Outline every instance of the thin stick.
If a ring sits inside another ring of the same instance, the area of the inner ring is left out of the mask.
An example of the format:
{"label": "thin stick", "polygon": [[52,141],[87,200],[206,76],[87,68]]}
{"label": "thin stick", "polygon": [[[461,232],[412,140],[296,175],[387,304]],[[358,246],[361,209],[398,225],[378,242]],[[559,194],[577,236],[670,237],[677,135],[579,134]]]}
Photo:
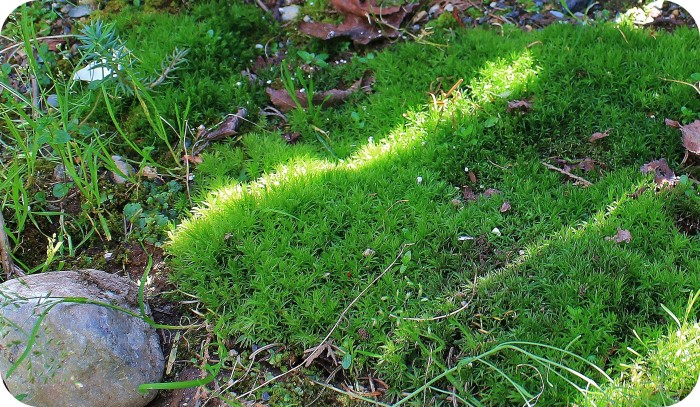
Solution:
{"label": "thin stick", "polygon": [[[354,305],[369,289],[373,285],[386,274],[389,270],[393,268],[402,256],[406,248],[413,245],[413,243],[407,243],[402,245],[400,251],[393,261],[349,303],[339,316],[336,322],[324,338],[320,342],[318,346],[320,346],[328,340],[340,324],[346,314]],[[313,356],[313,352],[300,363],[291,369],[268,380],[245,393],[237,396],[237,400],[241,400],[258,390],[281,378],[286,376],[293,372],[298,370]]]}
{"label": "thin stick", "polygon": [[265,12],[269,12],[269,8],[260,0],[255,0],[256,4]]}
{"label": "thin stick", "polygon": [[7,234],[5,230],[5,220],[0,209],[0,258],[3,270],[7,280],[9,280],[13,273],[20,276],[25,276],[21,269],[15,265],[11,257],[10,252],[10,247],[9,240]]}
{"label": "thin stick", "polygon": [[[34,42],[43,40],[47,39],[51,39],[68,38],[77,37],[77,35],[75,34],[65,34],[61,35],[56,35],[40,37],[35,38],[27,40],[30,42]],[[23,45],[25,41],[20,41],[1,50],[0,49],[0,54],[3,54],[8,51]]]}
{"label": "thin stick", "polygon": [[587,187],[593,185],[593,184],[585,179],[575,175],[569,172],[549,164],[544,162],[540,162],[549,169],[559,172],[577,181],[583,185],[583,187]]}

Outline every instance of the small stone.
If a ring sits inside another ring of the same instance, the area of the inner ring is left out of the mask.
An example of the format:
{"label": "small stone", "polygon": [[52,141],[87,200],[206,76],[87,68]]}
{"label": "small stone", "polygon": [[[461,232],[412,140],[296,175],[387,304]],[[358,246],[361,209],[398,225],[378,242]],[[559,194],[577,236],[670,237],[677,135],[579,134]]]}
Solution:
{"label": "small stone", "polygon": [[[40,273],[7,281],[0,286],[3,300],[0,306],[0,371],[10,392],[15,395],[25,394],[24,403],[45,407],[82,406],[119,407],[143,407],[156,396],[155,390],[143,394],[138,391],[139,384],[162,381],[165,362],[156,330],[141,319],[102,305],[71,302],[58,302],[57,297],[78,297],[114,305],[139,314],[138,289],[132,282],[122,277],[96,270],[81,270]],[[46,315],[40,324],[30,352],[8,378],[7,371],[26,349],[29,337],[41,314]],[[150,318],[150,310],[146,304],[146,315]]]}
{"label": "small stone", "polygon": [[52,94],[48,96],[46,100],[47,105],[48,105],[52,107],[57,108],[59,107],[59,102],[58,97],[56,94]]}
{"label": "small stone", "polygon": [[423,178],[419,176],[418,176],[416,180],[417,183],[420,184],[423,182]]}
{"label": "small stone", "polygon": [[593,0],[566,0],[566,4],[570,11],[573,12],[583,11],[591,4]]}
{"label": "small stone", "polygon": [[128,180],[123,176],[129,177],[134,174],[134,169],[131,165],[126,162],[124,158],[118,155],[113,155],[112,158],[115,165],[119,171],[117,172],[111,172],[111,177],[114,182],[118,184],[123,184]]}
{"label": "small stone", "polygon": [[565,17],[563,13],[558,11],[552,10],[548,12],[550,13],[550,14],[559,19],[563,19]]}
{"label": "small stone", "polygon": [[526,254],[527,253],[523,250],[519,250],[518,254],[519,252],[519,256],[520,255],[522,256]]}
{"label": "small stone", "polygon": [[87,16],[91,14],[92,10],[89,6],[85,5],[81,5],[76,7],[71,8],[68,12],[68,16],[72,18],[79,18]]}
{"label": "small stone", "polygon": [[153,180],[157,178],[158,177],[158,173],[156,168],[151,166],[145,166],[141,169],[140,174],[141,176],[146,178],[149,180]]}
{"label": "small stone", "polygon": [[491,233],[497,236],[501,236],[502,235],[500,230],[496,227],[492,229]]}
{"label": "small stone", "polygon": [[431,6],[428,12],[429,16],[433,16],[440,10],[440,6],[436,4],[436,5]]}
{"label": "small stone", "polygon": [[62,164],[58,164],[54,169],[53,173],[53,177],[54,181],[59,182],[64,182],[67,180],[66,175],[66,169],[64,165]]}
{"label": "small stone", "polygon": [[446,12],[450,13],[454,10],[454,6],[450,3],[448,3],[444,8],[444,12]]}
{"label": "small stone", "polygon": [[302,20],[307,23],[310,23],[312,20],[310,16],[309,15],[305,15]]}
{"label": "small stone", "polygon": [[279,8],[281,20],[285,22],[290,21],[296,20],[298,16],[300,11],[300,7],[297,5],[292,5],[285,7],[281,7]]}

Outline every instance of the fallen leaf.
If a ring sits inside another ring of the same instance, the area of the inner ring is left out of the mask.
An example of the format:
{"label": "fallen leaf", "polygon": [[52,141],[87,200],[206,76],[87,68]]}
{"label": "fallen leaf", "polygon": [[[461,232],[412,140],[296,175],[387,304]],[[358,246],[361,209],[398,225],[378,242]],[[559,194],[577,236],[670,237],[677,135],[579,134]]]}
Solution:
{"label": "fallen leaf", "polygon": [[489,198],[492,196],[500,194],[501,192],[500,190],[492,188],[488,188],[488,189],[484,191],[482,195],[487,198]]}
{"label": "fallen leaf", "polygon": [[304,354],[309,353],[311,354],[306,358],[304,363],[305,367],[309,367],[325,350],[326,356],[333,360],[334,365],[338,365],[337,359],[330,340],[328,340],[313,348],[308,349],[304,351]]}
{"label": "fallen leaf", "polygon": [[300,138],[301,134],[298,132],[288,132],[290,133],[285,133],[284,132],[283,137],[287,143],[291,144],[295,144],[298,139]]}
{"label": "fallen leaf", "polygon": [[204,132],[203,137],[204,138],[210,141],[220,140],[233,135],[237,134],[237,130],[240,125],[240,120],[245,118],[247,114],[247,110],[241,107],[235,115],[228,115],[223,122],[222,122],[213,130]]}
{"label": "fallen leaf", "polygon": [[682,135],[682,143],[685,148],[690,152],[697,155],[700,155],[700,120],[697,120],[691,123],[680,127]]}
{"label": "fallen leaf", "polygon": [[531,110],[532,106],[532,101],[525,99],[521,100],[509,101],[507,105],[507,112],[510,113],[514,112],[518,112],[522,115],[526,114]]}
{"label": "fallen leaf", "polygon": [[[367,74],[347,89],[334,89],[314,94],[312,98],[312,104],[323,108],[336,106],[342,104],[346,100],[354,93],[361,90],[367,93],[371,90],[371,86],[375,80],[373,76]],[[272,103],[282,112],[287,112],[297,108],[298,106],[287,90],[283,89],[279,90],[267,87],[266,91],[269,96]],[[300,90],[296,90],[295,97],[303,108],[308,108],[308,95]]]}
{"label": "fallen leaf", "polygon": [[608,129],[604,132],[597,132],[590,136],[592,137],[589,138],[589,142],[592,143],[600,139],[601,139],[605,138],[609,136],[609,132],[613,129]]}
{"label": "fallen leaf", "polygon": [[681,128],[681,124],[677,121],[670,119],[666,118],[665,120],[665,124],[670,127],[677,128]]}
{"label": "fallen leaf", "polygon": [[510,205],[509,201],[504,201],[500,209],[500,212],[503,213],[507,212],[511,209],[511,205]]}
{"label": "fallen leaf", "polygon": [[674,185],[677,181],[676,177],[674,173],[670,168],[666,160],[662,158],[663,159],[655,160],[643,165],[639,170],[644,174],[646,174],[653,171],[655,175],[654,180],[657,185],[669,184]]}
{"label": "fallen leaf", "polygon": [[643,186],[639,188],[632,194],[627,194],[627,196],[631,198],[636,200],[637,199],[648,189],[648,186]]}
{"label": "fallen leaf", "polygon": [[327,40],[343,36],[351,38],[355,44],[365,45],[374,40],[381,38],[395,38],[399,36],[398,28],[405,18],[407,14],[412,12],[420,3],[413,3],[402,6],[386,7],[377,6],[376,0],[363,1],[359,0],[331,0],[332,6],[346,17],[340,25],[325,23],[302,21],[299,26],[299,31],[310,36]]}
{"label": "fallen leaf", "polygon": [[192,164],[198,164],[202,163],[202,158],[198,155],[183,155],[182,159]]}
{"label": "fallen leaf", "polygon": [[475,201],[479,198],[478,197],[474,192],[472,188],[468,186],[463,186],[462,189],[462,194],[464,199],[468,201]]}
{"label": "fallen leaf", "polygon": [[615,240],[618,244],[623,242],[628,243],[632,240],[632,236],[629,230],[624,230],[618,227],[618,230],[617,235]]}
{"label": "fallen leaf", "polygon": [[591,171],[595,169],[595,162],[593,159],[589,158],[585,158],[576,166],[579,168],[586,172],[587,172]]}
{"label": "fallen leaf", "polygon": [[472,183],[477,183],[477,178],[474,172],[470,171],[468,173],[469,178]]}
{"label": "fallen leaf", "polygon": [[617,234],[614,236],[606,237],[606,240],[613,240],[617,243],[624,243],[622,242],[628,243],[632,240],[632,236],[629,230],[624,230],[619,227],[617,229]]}

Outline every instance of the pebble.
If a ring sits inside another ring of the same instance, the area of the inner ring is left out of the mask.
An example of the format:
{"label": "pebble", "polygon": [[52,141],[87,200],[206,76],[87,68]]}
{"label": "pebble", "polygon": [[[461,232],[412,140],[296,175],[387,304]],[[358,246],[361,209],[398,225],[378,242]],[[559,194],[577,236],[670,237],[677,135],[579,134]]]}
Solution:
{"label": "pebble", "polygon": [[548,12],[550,13],[550,14],[559,19],[562,19],[566,16],[561,12],[553,10],[552,10]]}
{"label": "pebble", "polygon": [[285,22],[295,20],[298,16],[300,12],[300,7],[297,5],[292,5],[285,7],[281,7],[279,8],[281,20]]}
{"label": "pebble", "polygon": [[128,180],[122,175],[126,175],[128,177],[132,176],[135,172],[132,166],[126,162],[124,158],[118,155],[114,155],[111,157],[115,165],[121,174],[115,172],[111,172],[111,177],[113,181],[117,184],[123,184]]}
{"label": "pebble", "polygon": [[498,228],[493,228],[491,232],[493,234],[497,236],[501,236],[502,235],[501,232]]}
{"label": "pebble", "polygon": [[47,97],[46,102],[49,106],[56,108],[60,107],[59,106],[59,102],[58,97],[56,94],[52,94]]}
{"label": "pebble", "polygon": [[92,10],[89,6],[85,5],[81,5],[76,7],[71,8],[68,12],[68,16],[72,18],[79,18],[87,16],[91,14]]}

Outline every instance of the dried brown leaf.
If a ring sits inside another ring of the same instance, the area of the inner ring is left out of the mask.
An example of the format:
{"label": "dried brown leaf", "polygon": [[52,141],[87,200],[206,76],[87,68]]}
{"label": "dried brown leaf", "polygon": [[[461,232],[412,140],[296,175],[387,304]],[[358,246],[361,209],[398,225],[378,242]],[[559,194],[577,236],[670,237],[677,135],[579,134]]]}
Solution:
{"label": "dried brown leaf", "polygon": [[531,110],[532,106],[532,102],[527,99],[522,99],[524,100],[509,101],[506,109],[508,113],[518,112],[522,115],[526,114]]}
{"label": "dried brown leaf", "polygon": [[300,138],[301,134],[298,132],[289,132],[283,134],[283,137],[287,143],[291,144],[295,144],[298,139]]}
{"label": "dried brown leaf", "polygon": [[182,159],[191,163],[192,164],[198,164],[202,163],[202,158],[198,155],[183,155]]}
{"label": "dried brown leaf", "polygon": [[593,143],[594,142],[601,139],[608,137],[610,132],[613,129],[608,129],[604,132],[599,132],[593,133],[589,139],[589,142]]}
{"label": "dried brown leaf", "polygon": [[691,123],[680,127],[682,135],[682,143],[685,148],[690,152],[699,156],[700,152],[700,120],[697,120]]}
{"label": "dried brown leaf", "polygon": [[478,199],[478,195],[476,195],[471,187],[467,186],[463,186],[462,189],[462,194],[464,199],[468,201],[475,201]]}
{"label": "dried brown leaf", "polygon": [[670,119],[666,118],[665,121],[665,123],[667,126],[679,129],[681,128],[681,124],[677,121]]}
{"label": "dried brown leaf", "polygon": [[644,174],[646,174],[653,171],[655,176],[654,179],[655,183],[659,185],[668,184],[675,184],[676,181],[674,172],[670,168],[666,160],[662,158],[663,159],[655,160],[643,165],[639,170]]}
{"label": "dried brown leaf", "polygon": [[398,28],[408,13],[412,12],[417,7],[418,3],[392,7],[378,7],[375,0],[371,0],[364,3],[360,0],[332,0],[332,5],[346,17],[340,25],[315,22],[302,22],[299,26],[299,31],[310,36],[327,40],[338,37],[346,36],[351,38],[355,44],[365,45],[374,40],[381,38],[396,38],[399,34]]}
{"label": "dried brown leaf", "polygon": [[618,231],[615,240],[618,244],[623,242],[628,243],[632,240],[632,236],[629,230],[624,230],[618,227]]}
{"label": "dried brown leaf", "polygon": [[240,125],[240,120],[245,118],[247,114],[247,110],[241,107],[235,115],[228,115],[225,119],[218,127],[211,131],[204,131],[203,138],[210,141],[220,140],[233,135],[237,134],[237,130]]}
{"label": "dried brown leaf", "polygon": [[477,183],[477,178],[474,172],[470,171],[468,173],[469,178],[472,183]]}
{"label": "dried brown leaf", "polygon": [[488,189],[484,191],[482,195],[487,198],[489,198],[492,196],[500,194],[501,192],[500,190],[492,188],[488,188]]}
{"label": "dried brown leaf", "polygon": [[579,168],[586,172],[587,172],[591,171],[595,169],[595,160],[594,160],[590,158],[585,158],[576,166]]}
{"label": "dried brown leaf", "polygon": [[313,348],[308,349],[303,352],[311,354],[305,359],[304,367],[309,367],[317,358],[321,356],[324,351],[326,352],[326,356],[333,360],[336,366],[337,364],[337,359],[331,342],[328,340]]}
{"label": "dried brown leaf", "polygon": [[510,205],[509,201],[504,201],[500,209],[500,212],[503,213],[507,212],[511,209],[511,205]]}
{"label": "dried brown leaf", "polygon": [[[347,100],[352,94],[360,90],[365,92],[369,92],[375,80],[374,77],[366,73],[362,78],[356,81],[353,85],[346,89],[334,89],[314,94],[312,98],[312,105],[324,108],[336,106],[341,104]],[[296,103],[287,90],[277,90],[268,87],[266,91],[269,96],[272,103],[282,112],[287,112],[298,107]],[[300,105],[304,108],[308,108],[308,96],[304,92],[296,91],[295,95]]]}
{"label": "dried brown leaf", "polygon": [[648,186],[643,186],[639,188],[636,191],[631,194],[627,194],[627,196],[631,198],[636,200],[637,199],[648,189]]}

